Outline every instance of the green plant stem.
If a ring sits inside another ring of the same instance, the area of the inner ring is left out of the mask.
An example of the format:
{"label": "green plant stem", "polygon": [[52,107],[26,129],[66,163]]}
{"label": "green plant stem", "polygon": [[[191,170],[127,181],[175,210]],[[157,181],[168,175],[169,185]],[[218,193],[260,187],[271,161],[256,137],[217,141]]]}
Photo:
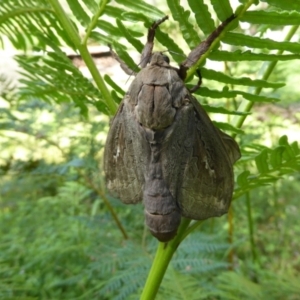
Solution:
{"label": "green plant stem", "polygon": [[87,41],[92,31],[95,27],[97,23],[98,19],[103,13],[106,5],[107,5],[108,1],[109,0],[102,0],[100,5],[91,22],[86,30],[86,32],[85,36],[82,41],[82,44],[86,45],[87,43]]}
{"label": "green plant stem", "polygon": [[[273,71],[278,61],[273,61],[268,64],[268,65],[263,74],[261,79],[266,80],[267,80]],[[243,100],[238,109],[238,111],[246,112],[250,112],[254,104],[254,102],[246,101],[248,100]],[[247,116],[248,115],[244,115],[240,116],[235,116],[232,120],[232,125],[238,128],[241,128]],[[293,36],[299,27],[298,25],[294,26],[293,25],[283,41],[290,41]],[[254,92],[255,95],[259,95],[261,93],[262,89],[261,87],[257,87]],[[283,54],[284,50],[278,50],[276,54],[279,55]]]}
{"label": "green plant stem", "polygon": [[154,300],[158,290],[161,283],[170,261],[171,261],[173,255],[181,242],[185,232],[191,221],[190,219],[182,218],[181,223],[178,229],[178,233],[174,239],[167,243],[159,242],[156,254],[154,259],[146,282],[141,296],[139,300]]}
{"label": "green plant stem", "polygon": [[86,183],[88,183],[89,187],[93,189],[101,198],[107,207],[111,214],[117,226],[121,232],[124,238],[124,239],[128,239],[128,235],[125,229],[119,219],[118,216],[113,207],[110,203],[105,194],[103,191],[103,188],[98,188],[88,176],[84,176],[83,174],[83,176],[85,179]]}
{"label": "green plant stem", "polygon": [[246,196],[247,212],[248,225],[249,229],[249,233],[251,248],[252,257],[254,264],[257,260],[257,258],[255,244],[254,237],[253,222],[251,205],[250,194],[248,191],[245,195]]}
{"label": "green plant stem", "polygon": [[117,106],[112,97],[109,91],[92,58],[85,43],[82,43],[79,35],[71,21],[68,17],[60,4],[58,0],[49,0],[56,14],[57,18],[73,43],[75,47],[79,51],[82,58],[90,72],[98,88],[106,101],[106,104],[109,110],[112,115],[117,111]]}
{"label": "green plant stem", "polygon": [[231,270],[233,269],[234,259],[234,254],[232,244],[233,246],[233,233],[234,229],[233,224],[233,206],[230,206],[228,213],[228,241],[231,246],[230,250],[228,254],[228,261],[230,265],[229,268]]}
{"label": "green plant stem", "polygon": [[201,225],[204,221],[205,220],[202,220],[194,222],[191,226],[187,227],[185,231],[182,233],[181,240],[182,241],[192,232]]}
{"label": "green plant stem", "polygon": [[248,9],[252,4],[255,4],[256,0],[248,0],[245,4],[239,7],[235,13],[236,13],[237,18],[240,18]]}

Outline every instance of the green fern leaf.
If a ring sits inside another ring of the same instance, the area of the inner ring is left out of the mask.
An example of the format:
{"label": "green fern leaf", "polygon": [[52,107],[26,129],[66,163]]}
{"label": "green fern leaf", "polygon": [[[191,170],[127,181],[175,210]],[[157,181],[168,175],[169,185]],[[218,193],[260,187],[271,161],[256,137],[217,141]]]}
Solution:
{"label": "green fern leaf", "polygon": [[249,93],[237,90],[225,90],[221,91],[209,89],[205,87],[200,87],[202,88],[197,91],[194,93],[205,97],[218,98],[234,98],[238,95],[241,95],[246,99],[253,102],[269,102],[280,101],[280,99],[275,98],[256,95]]}
{"label": "green fern leaf", "polygon": [[260,173],[267,173],[269,171],[269,167],[267,161],[268,161],[268,157],[269,151],[266,149],[260,153],[260,154],[255,157],[255,160],[257,168]]}
{"label": "green fern leaf", "polygon": [[167,0],[167,2],[173,17],[179,24],[179,27],[182,33],[183,37],[191,49],[195,48],[200,42],[200,40],[194,29],[192,24],[189,21],[190,11],[185,11],[181,5],[180,6],[179,0]]}
{"label": "green fern leaf", "polygon": [[240,21],[255,24],[270,24],[278,26],[281,25],[300,25],[300,13],[295,11],[290,12],[284,11],[279,12],[273,11],[248,11],[243,14],[243,15],[240,20]]}
{"label": "green fern leaf", "polygon": [[173,39],[166,33],[159,29],[157,30],[156,31],[156,39],[164,46],[168,49],[170,54],[174,60],[175,61],[178,63],[182,62],[186,56],[183,51]]}
{"label": "green fern leaf", "polygon": [[113,98],[115,103],[120,104],[122,100],[122,98],[120,98],[115,90],[113,90],[112,89],[111,94]]}
{"label": "green fern leaf", "polygon": [[217,280],[216,287],[220,289],[222,292],[220,295],[222,299],[229,299],[233,300],[246,299],[264,299],[263,294],[263,287],[238,273],[234,272],[228,272],[224,272],[219,275]]}
{"label": "green fern leaf", "polygon": [[67,2],[72,12],[77,19],[81,24],[82,26],[87,27],[91,20],[87,13],[85,11],[82,6],[78,1],[79,0],[67,0]]}
{"label": "green fern leaf", "polygon": [[211,0],[211,4],[212,4],[215,11],[219,19],[219,20],[223,21],[225,20],[233,14],[233,11],[230,4],[229,0]]}
{"label": "green fern leaf", "polygon": [[[104,114],[110,114],[104,100],[98,90],[94,86],[71,62],[62,51],[49,41],[47,41],[47,44],[52,46],[56,52],[49,52],[47,56],[43,57],[29,57],[19,56],[18,61],[21,67],[25,70],[24,74],[26,79],[22,80],[24,86],[20,88],[19,95],[24,98],[33,97],[39,97],[46,101],[57,101],[58,103],[71,100],[80,108],[83,115],[87,115],[87,105],[91,103],[95,104]],[[102,104],[100,106],[99,100]]]}
{"label": "green fern leaf", "polygon": [[188,2],[192,12],[194,13],[196,21],[199,27],[203,32],[206,35],[208,35],[215,30],[215,25],[207,6],[203,1],[204,0],[188,0]]}
{"label": "green fern leaf", "polygon": [[42,1],[31,0],[24,3],[17,0],[10,1],[6,0],[1,3],[0,18],[0,35],[3,34],[8,37],[16,49],[25,50],[31,49],[34,46],[44,49],[46,45],[41,37],[45,36],[47,37],[58,45],[62,44],[62,40],[74,50],[74,45],[64,31],[55,16],[52,8],[47,1],[41,0]]}
{"label": "green fern leaf", "polygon": [[149,18],[144,15],[145,14],[134,12],[124,12],[122,15],[123,19],[127,21],[136,22],[140,21],[145,23],[146,27],[149,28],[151,23],[149,20]]}
{"label": "green fern leaf", "polygon": [[114,18],[115,19],[122,17],[124,13],[124,9],[123,9],[119,7],[110,5],[106,5],[105,8],[105,14],[109,16]]}
{"label": "green fern leaf", "polygon": [[268,4],[279,8],[285,10],[291,10],[300,11],[300,1],[298,0],[284,0],[286,1],[278,0],[260,0],[263,2],[269,3]]}
{"label": "green fern leaf", "polygon": [[97,10],[99,7],[99,1],[95,0],[85,0],[84,3],[89,10],[93,13],[93,12],[97,11]]}
{"label": "green fern leaf", "polygon": [[229,32],[223,37],[222,42],[232,45],[239,46],[246,46],[252,48],[265,48],[271,50],[275,49],[279,50],[288,51],[296,53],[300,53],[300,44],[291,42],[279,42],[269,39],[264,39],[256,37],[248,36],[239,33],[235,33]]}
{"label": "green fern leaf", "polygon": [[243,130],[240,129],[235,127],[228,123],[220,122],[213,121],[214,126],[215,125],[222,130],[227,131],[234,132],[232,133],[238,134],[242,134],[244,133]]}
{"label": "green fern leaf", "polygon": [[96,28],[101,30],[105,31],[108,35],[109,36],[116,38],[122,37],[122,35],[121,31],[110,22],[109,22],[102,20],[98,20],[96,26]]}
{"label": "green fern leaf", "polygon": [[238,175],[237,179],[237,183],[240,187],[244,187],[248,186],[248,178],[250,174],[250,172],[251,171],[248,170],[244,171]]}
{"label": "green fern leaf", "polygon": [[[298,143],[289,144],[286,136],[282,136],[279,140],[279,145],[273,149],[269,149],[263,146],[253,147],[259,149],[259,153],[254,156],[255,162],[259,173],[255,175],[250,174],[248,170],[240,174],[237,178],[237,182],[239,186],[235,189],[234,196],[235,199],[247,192],[263,185],[267,185],[275,182],[287,174],[293,174],[295,171],[300,172],[300,155]],[[248,158],[251,160],[253,158]]]}
{"label": "green fern leaf", "polygon": [[104,78],[107,83],[116,91],[123,96],[125,95],[125,91],[124,91],[110,78],[107,74],[103,76],[105,77]]}
{"label": "green fern leaf", "polygon": [[141,53],[144,47],[144,45],[138,40],[133,37],[131,32],[127,29],[119,19],[116,19],[117,24],[120,31],[123,37],[125,37],[129,43],[133,45],[138,52]]}
{"label": "green fern leaf", "polygon": [[199,299],[199,295],[201,295],[201,289],[199,286],[199,281],[195,278],[186,274],[182,274],[175,269],[171,266],[169,266],[163,282],[160,291],[158,299],[170,299],[174,300],[187,299],[194,300]]}
{"label": "green fern leaf", "polygon": [[290,54],[284,55],[270,54],[258,53],[254,53],[251,51],[244,51],[238,50],[233,52],[223,51],[216,50],[216,51],[211,52],[209,55],[209,59],[217,61],[261,61],[282,61],[289,60],[300,59],[300,55],[298,54]]}
{"label": "green fern leaf", "polygon": [[156,20],[163,17],[164,15],[164,13],[162,12],[154,6],[148,4],[143,1],[139,0],[116,0],[116,2],[120,4],[133,10],[133,11],[142,12],[147,16],[154,20]]}
{"label": "green fern leaf", "polygon": [[238,111],[232,111],[227,109],[222,106],[217,106],[219,107],[214,106],[206,105],[202,103],[201,105],[205,110],[206,112],[211,113],[217,113],[229,115],[248,115],[249,113],[242,112]]}
{"label": "green fern leaf", "polygon": [[225,73],[215,71],[210,69],[202,68],[201,69],[201,74],[204,78],[221,82],[229,84],[238,85],[252,86],[266,88],[278,88],[282,87],[286,84],[284,83],[273,83],[262,80],[253,80],[247,77],[235,78],[229,76],[224,74]]}
{"label": "green fern leaf", "polygon": [[121,44],[114,42],[113,43],[113,47],[116,51],[118,55],[130,68],[132,70],[135,72],[139,72],[140,70],[140,69],[133,60],[132,58],[124,48]]}
{"label": "green fern leaf", "polygon": [[284,152],[283,155],[284,159],[288,161],[293,160],[296,156],[297,158],[299,154],[300,153],[294,150],[297,149],[294,145],[293,147],[288,143],[288,139],[286,135],[283,135],[279,140],[279,145],[285,146],[286,147]]}
{"label": "green fern leaf", "polygon": [[282,163],[282,159],[283,159],[282,155],[285,150],[285,147],[283,146],[279,146],[272,150],[270,156],[270,163],[274,169],[280,167]]}

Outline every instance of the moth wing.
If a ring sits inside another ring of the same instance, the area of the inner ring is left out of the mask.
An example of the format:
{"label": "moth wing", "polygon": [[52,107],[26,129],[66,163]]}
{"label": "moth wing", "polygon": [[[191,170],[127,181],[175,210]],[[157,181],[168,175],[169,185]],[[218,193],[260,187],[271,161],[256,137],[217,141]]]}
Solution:
{"label": "moth wing", "polygon": [[118,111],[112,122],[107,138],[104,154],[104,168],[106,183],[109,190],[112,194],[120,199],[123,203],[130,204],[142,201],[142,190],[144,183],[144,175],[146,162],[149,157],[149,148],[142,137],[139,128],[139,124],[135,120],[130,105],[130,96],[126,95],[122,103],[121,103]]}
{"label": "moth wing", "polygon": [[186,217],[199,220],[222,215],[228,211],[232,196],[234,184],[233,165],[236,160],[240,158],[240,153],[238,145],[231,137],[224,133],[214,126],[207,114],[195,98],[191,96],[191,100],[193,104],[195,113],[194,116],[194,139],[191,153],[186,163],[183,178],[184,178],[181,190],[178,196],[178,201],[182,211],[182,215]]}
{"label": "moth wing", "polygon": [[234,139],[230,136],[225,133],[219,129],[220,128],[215,127],[217,130],[220,136],[221,137],[227,152],[229,158],[232,164],[234,164],[241,156],[240,150],[238,145]]}

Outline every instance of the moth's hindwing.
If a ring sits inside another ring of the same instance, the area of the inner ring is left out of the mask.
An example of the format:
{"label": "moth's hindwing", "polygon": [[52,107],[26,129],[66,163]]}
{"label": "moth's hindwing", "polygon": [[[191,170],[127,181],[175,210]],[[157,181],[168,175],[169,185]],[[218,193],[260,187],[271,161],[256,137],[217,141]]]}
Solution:
{"label": "moth's hindwing", "polygon": [[149,147],[145,143],[146,141],[142,137],[139,131],[138,124],[133,121],[130,96],[126,95],[123,101],[120,105],[119,109],[111,124],[106,143],[104,155],[104,167],[106,182],[108,188],[112,194],[121,199],[121,201],[127,204],[141,202],[143,195],[144,173],[149,157]]}
{"label": "moth's hindwing", "polygon": [[[194,97],[189,94],[187,95],[193,107],[193,113],[188,112],[184,112],[180,120],[176,121],[178,124],[174,135],[170,136],[169,149],[173,150],[164,152],[165,168],[168,169],[171,162],[176,161],[180,164],[182,170],[175,172],[167,172],[171,193],[175,195],[183,217],[199,220],[222,215],[228,211],[233,191],[234,176],[233,173],[233,164],[240,156],[239,148],[235,141],[229,136],[222,132],[213,125],[207,114]],[[180,128],[183,123],[185,128]]]}

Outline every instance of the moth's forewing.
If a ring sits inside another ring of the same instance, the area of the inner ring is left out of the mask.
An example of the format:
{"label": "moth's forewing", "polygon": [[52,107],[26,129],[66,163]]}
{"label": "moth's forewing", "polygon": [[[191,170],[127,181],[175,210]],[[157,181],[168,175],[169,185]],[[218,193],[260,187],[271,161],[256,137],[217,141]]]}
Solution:
{"label": "moth's forewing", "polygon": [[126,95],[122,103],[121,103],[118,111],[112,122],[107,138],[104,154],[104,168],[107,187],[112,194],[121,199],[121,201],[127,204],[141,202],[143,195],[144,174],[149,154],[149,147],[139,131],[138,124],[133,121],[132,108],[132,100],[129,95]]}
{"label": "moth's forewing", "polygon": [[193,118],[194,126],[192,133],[193,137],[193,141],[192,150],[185,164],[182,176],[183,182],[178,194],[177,199],[181,209],[182,216],[194,219],[199,220],[222,215],[228,211],[232,197],[234,180],[233,169],[233,164],[240,156],[238,145],[233,139],[215,127],[204,110],[194,97],[189,96],[194,108],[194,114]]}
{"label": "moth's forewing", "polygon": [[216,128],[220,136],[221,137],[227,152],[227,154],[232,164],[233,164],[238,160],[240,159],[241,155],[239,147],[236,141],[230,136],[221,131],[220,129]]}

